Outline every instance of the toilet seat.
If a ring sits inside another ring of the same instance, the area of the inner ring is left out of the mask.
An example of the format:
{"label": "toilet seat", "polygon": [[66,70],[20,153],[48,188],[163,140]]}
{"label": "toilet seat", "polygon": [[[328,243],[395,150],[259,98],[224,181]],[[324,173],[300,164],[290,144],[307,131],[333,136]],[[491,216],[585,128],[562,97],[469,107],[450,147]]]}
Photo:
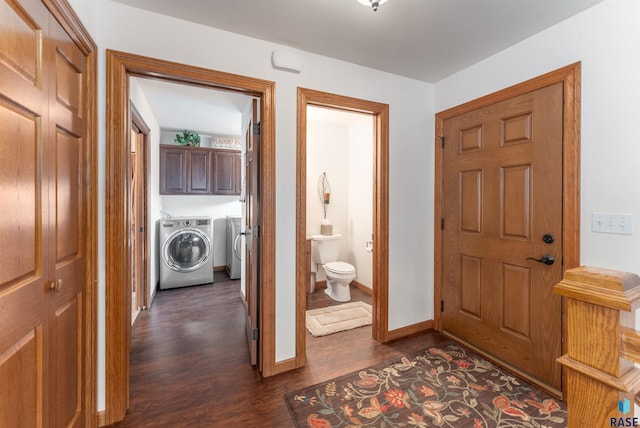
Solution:
{"label": "toilet seat", "polygon": [[355,273],[355,268],[351,264],[344,262],[336,261],[338,262],[331,262],[324,265],[326,271],[340,275]]}

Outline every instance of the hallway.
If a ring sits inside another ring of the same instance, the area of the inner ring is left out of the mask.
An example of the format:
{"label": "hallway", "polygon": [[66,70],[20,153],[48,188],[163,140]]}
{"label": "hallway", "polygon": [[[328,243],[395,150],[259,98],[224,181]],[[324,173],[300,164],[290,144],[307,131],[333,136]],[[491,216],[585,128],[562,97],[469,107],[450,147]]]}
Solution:
{"label": "hallway", "polygon": [[[406,353],[426,348],[447,339],[433,331],[385,345],[371,340],[371,326],[319,338],[308,335],[307,366],[297,370],[268,378],[262,378],[258,370],[250,366],[244,327],[244,312],[239,281],[230,281],[224,272],[216,272],[215,284],[159,291],[151,308],[141,313],[132,332],[131,361],[131,399],[129,411],[124,421],[113,426],[120,427],[206,427],[227,426],[250,427],[288,427],[293,425],[282,396],[286,392],[351,372]],[[308,302],[309,309],[316,305],[325,306],[323,290],[317,290]],[[371,297],[353,288],[354,299],[364,300]],[[333,361],[341,361],[337,368]]]}

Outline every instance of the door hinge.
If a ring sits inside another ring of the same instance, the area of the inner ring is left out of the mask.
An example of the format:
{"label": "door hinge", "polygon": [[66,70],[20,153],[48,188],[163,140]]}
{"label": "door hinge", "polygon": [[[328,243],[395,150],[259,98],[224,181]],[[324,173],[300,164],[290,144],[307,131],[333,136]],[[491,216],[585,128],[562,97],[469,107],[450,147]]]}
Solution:
{"label": "door hinge", "polygon": [[444,312],[444,302],[445,301],[441,300],[441,312]]}
{"label": "door hinge", "polygon": [[438,137],[440,140],[441,144],[441,148],[444,148],[445,142],[445,137],[442,135]]}
{"label": "door hinge", "polygon": [[259,329],[255,328],[257,329],[253,329],[252,334],[252,340],[258,340],[259,336]]}
{"label": "door hinge", "polygon": [[139,229],[139,232],[144,233],[144,228],[142,225]]}
{"label": "door hinge", "polygon": [[260,236],[260,227],[261,226],[257,225],[253,227],[253,235],[255,238],[259,238]]}
{"label": "door hinge", "polygon": [[441,230],[444,230],[444,220],[445,219],[441,218],[441,225],[440,223],[441,227]]}
{"label": "door hinge", "polygon": [[261,127],[260,122],[253,124],[253,133],[256,135],[260,135],[260,131]]}

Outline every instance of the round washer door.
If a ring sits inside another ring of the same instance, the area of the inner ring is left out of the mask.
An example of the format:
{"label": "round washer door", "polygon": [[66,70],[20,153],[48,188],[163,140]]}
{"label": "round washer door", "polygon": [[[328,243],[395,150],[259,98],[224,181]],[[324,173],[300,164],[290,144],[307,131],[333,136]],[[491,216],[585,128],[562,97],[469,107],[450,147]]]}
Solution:
{"label": "round washer door", "polygon": [[166,265],[176,272],[185,273],[191,272],[198,269],[207,262],[210,252],[210,242],[208,237],[198,229],[182,229],[170,235],[165,242],[163,246],[162,256]]}

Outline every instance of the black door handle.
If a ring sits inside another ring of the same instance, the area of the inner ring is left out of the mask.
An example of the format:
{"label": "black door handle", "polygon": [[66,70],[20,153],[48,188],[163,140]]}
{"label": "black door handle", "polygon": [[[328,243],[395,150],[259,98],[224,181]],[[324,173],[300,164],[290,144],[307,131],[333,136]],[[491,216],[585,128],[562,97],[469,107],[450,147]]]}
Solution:
{"label": "black door handle", "polygon": [[551,255],[543,255],[541,259],[537,259],[530,257],[526,259],[529,260],[533,260],[542,263],[546,265],[553,265],[555,262],[555,258]]}

